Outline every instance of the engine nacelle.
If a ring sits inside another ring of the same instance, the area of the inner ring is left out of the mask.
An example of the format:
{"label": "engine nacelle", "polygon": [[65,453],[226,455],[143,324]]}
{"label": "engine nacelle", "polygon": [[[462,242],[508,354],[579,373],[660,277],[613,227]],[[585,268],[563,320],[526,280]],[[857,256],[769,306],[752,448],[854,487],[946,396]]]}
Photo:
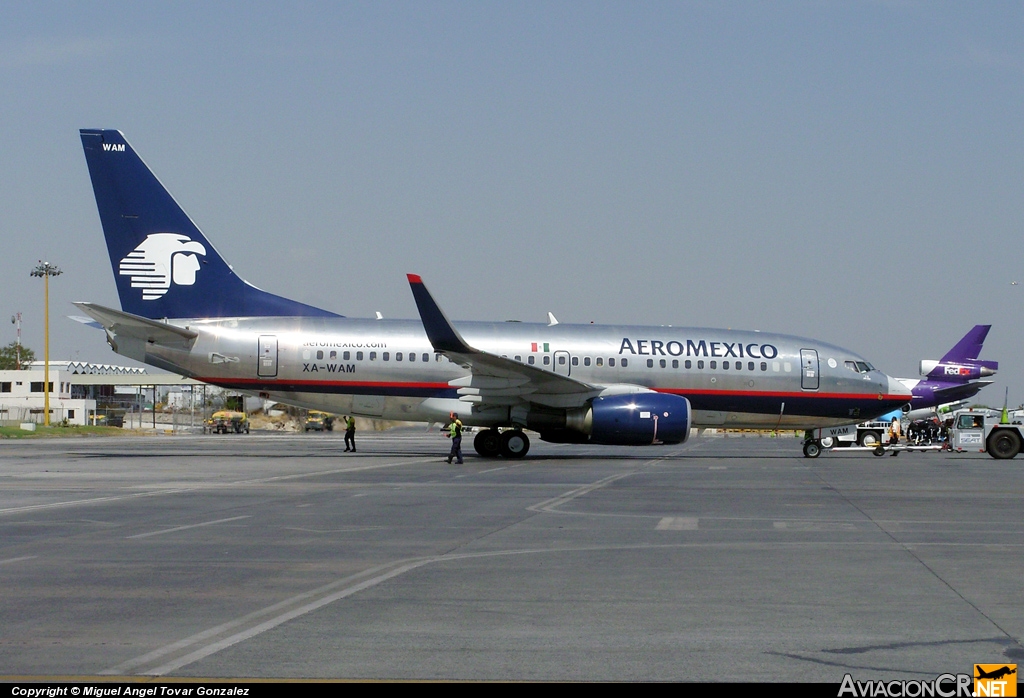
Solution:
{"label": "engine nacelle", "polygon": [[967,381],[995,375],[998,368],[998,362],[978,360],[964,360],[952,362],[927,360],[922,360],[920,366],[921,374],[939,380]]}
{"label": "engine nacelle", "polygon": [[677,444],[684,442],[689,436],[691,417],[691,408],[688,400],[680,396],[651,392],[595,397],[590,406],[588,415],[590,442],[607,445],[648,445],[656,443]]}

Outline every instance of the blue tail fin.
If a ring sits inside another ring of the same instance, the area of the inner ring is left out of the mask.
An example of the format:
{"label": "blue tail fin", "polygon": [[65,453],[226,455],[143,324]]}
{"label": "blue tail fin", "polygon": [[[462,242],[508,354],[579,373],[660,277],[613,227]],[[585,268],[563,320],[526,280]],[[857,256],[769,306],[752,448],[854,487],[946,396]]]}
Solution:
{"label": "blue tail fin", "polygon": [[334,313],[262,291],[237,276],[117,130],[82,129],[80,133],[122,308],[126,312],[152,319],[177,318],[264,316],[338,316]]}

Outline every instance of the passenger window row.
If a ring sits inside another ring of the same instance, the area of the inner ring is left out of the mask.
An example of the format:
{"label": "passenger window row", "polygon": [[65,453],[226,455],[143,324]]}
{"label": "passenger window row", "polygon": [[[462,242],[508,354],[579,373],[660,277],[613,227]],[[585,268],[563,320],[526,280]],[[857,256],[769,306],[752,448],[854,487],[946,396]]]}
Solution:
{"label": "passenger window row", "polygon": [[[722,370],[748,371],[752,372],[757,371],[765,372],[769,371],[769,362],[739,361],[696,360],[662,359],[646,359],[646,365],[649,369],[654,367],[679,369],[718,370],[720,365]],[[594,366],[599,367],[607,366],[616,367],[616,358],[610,357],[606,359],[602,357],[593,358],[588,356],[583,357],[572,356],[568,363],[575,367],[581,364],[586,367]],[[792,362],[771,361],[771,368],[772,372],[778,372],[784,368],[787,373],[792,370]],[[567,359],[565,355],[559,354],[555,362],[561,366],[566,365]],[[550,366],[552,362],[551,355],[543,355],[541,362],[544,366]],[[619,367],[628,367],[628,358],[619,358]],[[537,364],[535,356],[531,355],[526,358],[529,365]],[[516,355],[514,359],[521,362],[523,357]]]}
{"label": "passenger window row", "polygon": [[[649,369],[654,367],[679,369],[679,368],[703,370],[706,363],[709,370],[718,370],[718,361],[691,360],[665,359],[647,359],[645,364]],[[386,361],[403,361],[429,363],[431,353],[399,352],[384,352],[368,351],[365,356],[371,361],[381,360]],[[585,355],[582,359],[582,366],[616,367],[616,358],[590,357]],[[745,367],[747,371],[768,372],[768,362],[764,361],[759,362],[747,361]],[[721,361],[721,370],[744,371],[744,361]],[[855,370],[871,370],[869,365],[860,366],[861,362],[846,362],[848,368]],[[552,366],[552,354],[543,354],[540,363],[545,366]],[[559,352],[556,359],[557,364],[563,366],[567,364],[567,356]],[[580,365],[582,357],[572,356],[568,363],[575,367]],[[353,352],[343,351],[340,359],[346,361],[352,360]],[[364,361],[364,351],[355,351],[354,356],[356,361]],[[624,368],[629,366],[628,358],[618,358],[618,365]],[[330,360],[337,360],[340,352],[331,350],[327,355]],[[536,355],[527,355],[527,365],[536,365]],[[323,360],[326,356],[324,350],[316,350],[316,360]],[[449,361],[439,353],[434,353],[434,362]],[[772,369],[775,373],[781,369],[778,361],[772,361]],[[522,362],[522,355],[514,355],[514,361]],[[304,351],[304,359],[309,360],[309,351]],[[785,362],[787,373],[790,369],[789,362]]]}
{"label": "passenger window row", "polygon": [[[722,361],[721,366],[722,370],[743,370],[744,366],[743,361]],[[751,371],[755,371],[758,367],[756,362],[750,361],[746,363],[746,370]],[[710,370],[718,370],[717,361],[712,360],[708,362]],[[762,361],[759,366],[760,371],[766,372],[768,369],[768,362]],[[671,360],[671,367],[677,370],[680,366],[680,361],[676,359]],[[660,359],[657,364],[662,368],[667,368],[668,362],[664,359]],[[692,360],[686,360],[682,363],[687,370],[692,368]],[[655,365],[654,359],[647,359],[647,368],[653,368]],[[696,363],[698,369],[703,369],[705,362],[699,359]],[[775,371],[779,370],[776,366]]]}
{"label": "passenger window row", "polygon": [[[427,352],[420,354],[413,352],[395,352],[393,358],[391,352],[381,352],[371,351],[366,353],[369,361],[375,361],[379,358],[384,361],[389,361],[393,359],[397,361],[403,361],[429,363],[431,354]],[[341,353],[341,360],[346,361],[352,360],[353,352],[345,351]],[[327,355],[328,360],[338,360],[340,352],[330,351]],[[355,351],[354,356],[356,361],[364,361],[364,351]],[[316,360],[325,360],[325,352],[319,349],[316,353]],[[437,353],[433,356],[436,363],[445,359],[441,354]],[[304,351],[303,360],[310,360],[309,352]]]}

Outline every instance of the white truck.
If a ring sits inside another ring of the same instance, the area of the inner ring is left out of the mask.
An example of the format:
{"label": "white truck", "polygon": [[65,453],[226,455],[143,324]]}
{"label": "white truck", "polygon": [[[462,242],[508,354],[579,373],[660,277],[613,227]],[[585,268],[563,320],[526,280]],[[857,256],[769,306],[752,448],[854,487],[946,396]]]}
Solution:
{"label": "white truck", "polygon": [[964,410],[955,414],[950,436],[950,447],[958,452],[969,451],[987,452],[991,457],[998,459],[1012,459],[1020,453],[1024,439],[1024,423],[1019,415],[1004,420],[1001,415],[990,410]]}

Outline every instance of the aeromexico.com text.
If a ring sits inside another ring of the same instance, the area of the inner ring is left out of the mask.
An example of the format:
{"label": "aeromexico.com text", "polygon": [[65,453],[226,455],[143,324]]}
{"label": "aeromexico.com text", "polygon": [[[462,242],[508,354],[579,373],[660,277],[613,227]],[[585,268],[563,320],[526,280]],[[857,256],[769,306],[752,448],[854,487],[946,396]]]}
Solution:
{"label": "aeromexico.com text", "polygon": [[774,345],[752,343],[708,341],[707,340],[665,341],[650,339],[635,339],[623,338],[620,346],[619,355],[628,352],[634,355],[667,356],[699,356],[717,358],[732,357],[736,358],[775,359],[778,355],[778,350]]}

